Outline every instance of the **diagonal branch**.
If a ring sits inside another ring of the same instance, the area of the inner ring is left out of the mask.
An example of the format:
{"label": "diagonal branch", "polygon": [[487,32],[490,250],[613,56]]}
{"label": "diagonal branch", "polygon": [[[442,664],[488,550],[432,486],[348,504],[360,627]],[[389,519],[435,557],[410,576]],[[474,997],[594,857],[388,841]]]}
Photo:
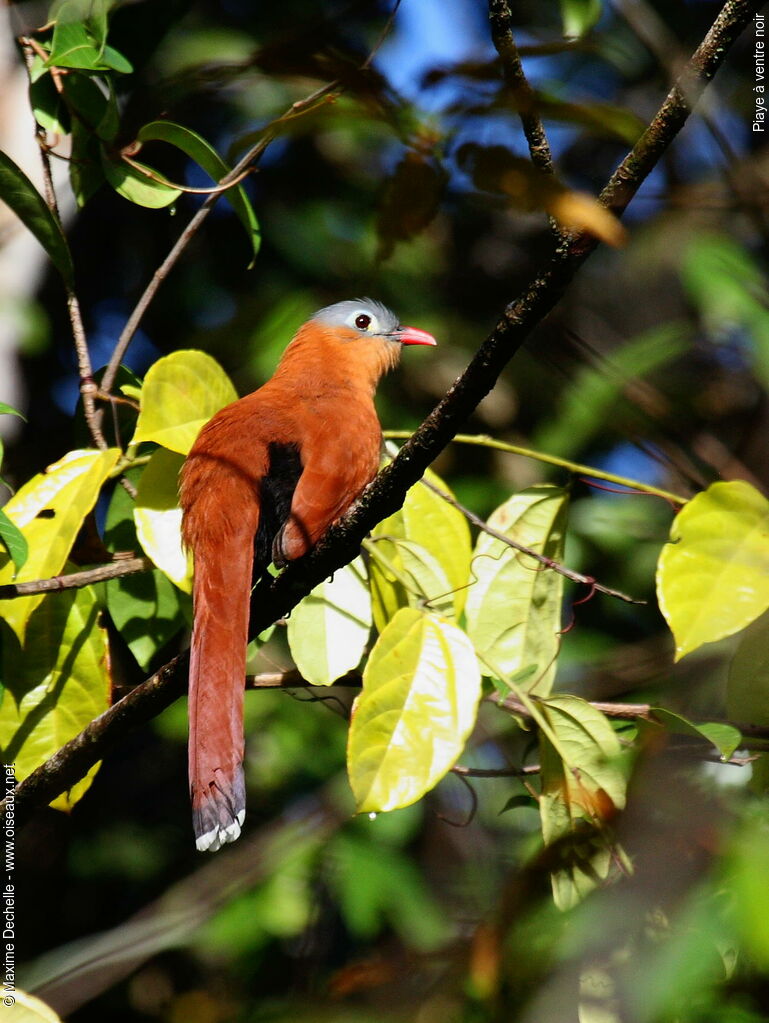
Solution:
{"label": "diagonal branch", "polygon": [[[376,523],[401,507],[407,491],[452,438],[483,397],[492,389],[499,375],[540,321],[553,309],[570,281],[597,245],[596,239],[583,233],[564,240],[518,298],[510,303],[463,373],[389,465],[382,470],[350,513],[332,528],[311,554],[292,564],[273,582],[258,586],[251,626],[254,635],[288,612],[312,588],[356,555],[366,534]],[[624,210],[688,118],[693,104],[722,64],[729,49],[760,5],[760,0],[728,0],[645,132],[611,177],[600,198],[617,213]],[[18,821],[35,806],[44,805],[78,780],[111,747],[117,737],[136,724],[149,720],[184,691],[188,659],[186,654],[175,659],[104,714],[20,784],[14,793]]]}

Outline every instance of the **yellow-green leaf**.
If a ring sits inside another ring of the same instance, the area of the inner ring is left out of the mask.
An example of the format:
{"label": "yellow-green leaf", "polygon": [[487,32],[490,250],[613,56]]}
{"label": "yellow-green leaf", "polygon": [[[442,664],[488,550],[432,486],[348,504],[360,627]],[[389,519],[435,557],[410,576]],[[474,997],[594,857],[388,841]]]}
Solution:
{"label": "yellow-green leaf", "polygon": [[[403,507],[375,527],[371,537],[382,557],[374,559],[370,567],[374,620],[377,629],[381,632],[399,607],[420,606],[428,602],[431,608],[441,614],[458,616],[464,607],[471,557],[470,531],[464,515],[420,481],[408,491]],[[428,470],[424,479],[451,496],[451,491],[436,474]],[[395,573],[389,571],[386,562],[390,562]]]}
{"label": "yellow-green leaf", "polygon": [[192,556],[183,549],[181,535],[182,512],[178,500],[178,475],[185,458],[180,455],[159,447],[151,457],[139,481],[134,513],[137,536],[145,553],[179,588],[187,592],[192,591]]}
{"label": "yellow-green leaf", "polygon": [[473,648],[464,632],[447,620],[416,609],[406,608],[399,610],[376,642],[364,671],[363,690],[355,702],[348,743],[348,772],[358,812],[388,811],[411,804],[436,785],[457,760],[474,725],[481,692],[481,677]]}
{"label": "yellow-green leaf", "polygon": [[61,1019],[58,1014],[45,1003],[36,997],[20,989],[16,988],[13,995],[15,1002],[12,1009],[8,1011],[8,1018],[14,1023],[61,1023]]}
{"label": "yellow-green leaf", "polygon": [[328,685],[358,665],[365,651],[371,628],[371,601],[368,588],[366,569],[361,558],[357,558],[350,564],[334,573],[333,579],[321,583],[293,610],[288,621],[288,644],[297,667],[305,679],[315,685]]}
{"label": "yellow-green leaf", "polygon": [[[14,764],[16,780],[21,781],[75,736],[94,718],[109,707],[110,685],[106,632],[99,622],[99,608],[91,587],[47,595],[30,619],[23,651],[10,642],[3,645],[3,680],[7,689],[0,710],[0,745],[5,764]],[[95,767],[88,776],[51,805],[68,811],[90,785]]]}
{"label": "yellow-green leaf", "polygon": [[[557,695],[537,704],[548,725],[549,734],[540,733],[541,793],[539,804],[544,841],[549,844],[572,830],[579,819],[602,821],[624,806],[626,782],[620,759],[621,748],[616,734],[604,714],[582,699],[568,695]],[[596,879],[605,877],[610,865],[610,855],[608,849],[598,849],[588,865],[575,864],[553,875],[554,897],[560,908],[567,908],[577,902],[594,884]]]}
{"label": "yellow-green leaf", "polygon": [[738,632],[769,608],[769,501],[746,481],[717,482],[688,502],[672,522],[669,543],[662,548],[657,569],[657,594],[660,607],[675,638],[677,660],[705,643],[715,641]]}
{"label": "yellow-green leaf", "polygon": [[153,441],[173,451],[187,455],[200,429],[219,409],[237,399],[237,394],[230,380],[216,361],[204,352],[195,350],[181,350],[162,358],[148,370],[141,393],[141,408],[132,442]]}
{"label": "yellow-green leaf", "polygon": [[[116,447],[105,451],[85,450],[72,451],[21,487],[3,508],[6,515],[20,529],[28,544],[29,556],[18,573],[8,554],[0,553],[0,584],[36,580],[57,575],[64,565],[81,524],[94,505],[102,485],[115,465],[121,453]],[[43,599],[42,594],[0,601],[0,617],[7,621],[22,643],[28,618]]]}
{"label": "yellow-green leaf", "polygon": [[[545,696],[552,687],[560,641],[563,577],[558,573],[545,569],[532,558],[513,549],[489,534],[480,532],[473,557],[471,583],[465,608],[468,635],[474,643],[485,674],[511,677],[532,666],[537,667],[523,687]],[[489,525],[517,542],[557,561],[563,557],[568,495],[563,489],[545,485],[529,488],[513,496],[491,515]]]}

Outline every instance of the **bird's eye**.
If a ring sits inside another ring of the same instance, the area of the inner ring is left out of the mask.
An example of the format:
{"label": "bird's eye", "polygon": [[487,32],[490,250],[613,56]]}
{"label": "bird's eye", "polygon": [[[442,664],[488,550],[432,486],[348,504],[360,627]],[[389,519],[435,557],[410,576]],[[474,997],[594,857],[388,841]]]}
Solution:
{"label": "bird's eye", "polygon": [[366,330],[369,326],[371,322],[371,316],[365,313],[361,313],[356,316],[354,323],[356,328],[360,330]]}

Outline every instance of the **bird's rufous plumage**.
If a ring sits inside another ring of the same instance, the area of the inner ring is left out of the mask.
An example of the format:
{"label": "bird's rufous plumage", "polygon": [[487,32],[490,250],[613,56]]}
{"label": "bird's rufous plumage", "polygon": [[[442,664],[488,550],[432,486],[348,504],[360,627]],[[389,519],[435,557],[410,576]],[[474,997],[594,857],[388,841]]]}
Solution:
{"label": "bird's rufous plumage", "polygon": [[214,850],[239,836],[245,813],[243,710],[243,694],[252,578],[272,561],[280,565],[306,554],[336,519],[343,515],[378,471],[382,434],[372,398],[379,378],[398,361],[402,344],[436,344],[432,336],[415,328],[400,326],[395,315],[379,303],[366,299],[338,303],[321,310],[301,327],[285,351],[272,378],[257,391],[223,408],[203,427],[182,469],[180,486],[184,544],[194,555],[194,620],[190,659],[189,712],[189,777],[197,848]]}

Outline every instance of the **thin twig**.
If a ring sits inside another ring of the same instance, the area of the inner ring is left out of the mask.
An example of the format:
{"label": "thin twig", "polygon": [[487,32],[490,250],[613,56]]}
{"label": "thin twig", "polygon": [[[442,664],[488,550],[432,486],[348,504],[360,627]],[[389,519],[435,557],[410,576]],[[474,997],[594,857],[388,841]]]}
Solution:
{"label": "thin twig", "polygon": [[539,764],[517,767],[494,768],[486,769],[468,767],[457,764],[450,770],[456,774],[464,777],[485,778],[514,777],[524,777],[539,774],[541,769]]}
{"label": "thin twig", "polygon": [[[95,404],[95,394],[98,388],[94,381],[91,361],[79,303],[73,286],[66,281],[67,307],[77,360],[80,389],[83,402],[84,417],[93,441],[99,449],[106,450],[108,446],[101,429],[101,418]],[[62,224],[54,186],[45,129],[35,121],[35,136],[39,145],[44,185],[44,197],[52,215],[61,228]],[[30,80],[33,58],[33,46],[29,40],[21,39],[22,48]]]}
{"label": "thin twig", "polygon": [[489,0],[489,19],[493,43],[500,57],[505,81],[512,95],[528,145],[532,163],[544,173],[553,174],[553,165],[551,152],[544,126],[537,112],[535,94],[525,75],[511,26],[512,16],[508,0]]}
{"label": "thin twig", "polygon": [[151,570],[155,567],[148,557],[130,557],[78,572],[38,580],[0,585],[0,600],[83,587],[107,580]]}
{"label": "thin twig", "polygon": [[594,591],[598,591],[631,604],[646,604],[647,601],[633,597],[599,583],[595,578],[573,570],[525,545],[516,541],[506,534],[494,528],[459,502],[452,496],[424,477],[421,483],[459,511],[476,527],[514,550],[531,558],[547,569],[551,570],[576,583],[588,586]]}

